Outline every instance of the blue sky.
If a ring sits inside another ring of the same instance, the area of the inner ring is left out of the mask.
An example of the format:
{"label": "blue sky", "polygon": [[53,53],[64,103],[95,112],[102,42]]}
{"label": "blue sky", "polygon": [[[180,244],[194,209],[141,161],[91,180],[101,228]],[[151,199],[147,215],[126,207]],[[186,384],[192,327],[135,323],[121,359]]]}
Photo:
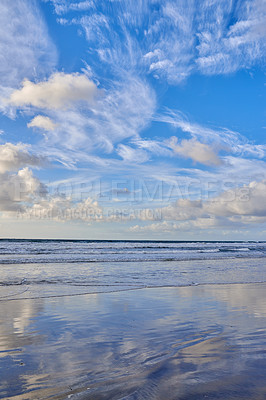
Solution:
{"label": "blue sky", "polygon": [[1,31],[0,118],[0,213],[1,237],[119,239],[264,240],[266,231],[265,128],[265,24],[266,4],[264,0],[204,0],[200,1],[116,0],[89,1],[43,0],[18,0],[14,3],[4,0],[0,6]]}

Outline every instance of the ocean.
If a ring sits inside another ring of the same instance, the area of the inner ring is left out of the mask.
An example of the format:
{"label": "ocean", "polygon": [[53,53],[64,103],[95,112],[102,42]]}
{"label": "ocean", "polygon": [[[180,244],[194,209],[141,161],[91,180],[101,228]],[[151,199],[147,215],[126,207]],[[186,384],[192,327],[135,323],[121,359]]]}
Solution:
{"label": "ocean", "polygon": [[246,283],[266,282],[265,258],[266,254],[266,242],[232,242],[222,241],[218,242],[202,241],[193,242],[189,241],[102,241],[80,240],[25,240],[1,239],[0,244],[0,299],[15,298],[30,298],[119,291],[124,290],[169,286],[176,287],[192,285]]}
{"label": "ocean", "polygon": [[7,400],[107,400],[199,400],[203,399],[258,400],[266,399],[266,242],[109,241],[69,240],[4,240],[0,241],[0,398]]}

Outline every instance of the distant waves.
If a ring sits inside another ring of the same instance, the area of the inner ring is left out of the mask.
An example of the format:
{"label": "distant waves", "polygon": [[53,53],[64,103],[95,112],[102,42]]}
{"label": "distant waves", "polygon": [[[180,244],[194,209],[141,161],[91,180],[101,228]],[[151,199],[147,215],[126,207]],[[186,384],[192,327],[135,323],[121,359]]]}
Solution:
{"label": "distant waves", "polygon": [[122,241],[101,241],[37,240],[0,240],[0,264],[50,263],[97,262],[132,262],[194,260],[205,260],[229,258],[251,258],[266,257],[266,242],[182,242]]}

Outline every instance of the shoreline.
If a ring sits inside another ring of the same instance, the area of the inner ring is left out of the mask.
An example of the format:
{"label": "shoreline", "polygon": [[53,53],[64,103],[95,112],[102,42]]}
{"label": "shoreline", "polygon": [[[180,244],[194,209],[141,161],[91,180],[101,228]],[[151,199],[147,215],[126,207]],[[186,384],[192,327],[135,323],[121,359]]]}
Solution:
{"label": "shoreline", "polygon": [[[170,285],[146,286],[138,287],[129,287],[124,289],[105,291],[97,291],[89,292],[75,293],[55,295],[50,295],[31,297],[12,298],[8,299],[13,295],[0,296],[0,303],[3,302],[29,300],[61,298],[66,297],[85,296],[103,294],[121,293],[131,291],[149,290],[156,289],[172,289],[197,287],[220,286],[246,285],[266,285],[266,281],[255,281],[251,282],[229,282],[223,283],[225,282],[209,283],[194,283],[190,284]],[[91,285],[91,287],[116,287],[120,285],[102,285]],[[23,294],[27,292],[27,290],[18,294],[19,295]],[[25,284],[20,286],[26,286]]]}

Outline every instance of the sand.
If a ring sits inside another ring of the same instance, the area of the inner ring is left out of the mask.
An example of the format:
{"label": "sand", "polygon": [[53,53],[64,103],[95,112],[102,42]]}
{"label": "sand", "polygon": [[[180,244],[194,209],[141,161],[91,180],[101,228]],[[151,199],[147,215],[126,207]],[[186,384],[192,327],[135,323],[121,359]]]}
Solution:
{"label": "sand", "polygon": [[157,288],[54,298],[8,300],[3,298],[0,303],[0,398],[7,399],[115,399],[170,399],[187,400],[214,399],[262,400],[266,398],[266,284],[223,284],[173,288]]}

